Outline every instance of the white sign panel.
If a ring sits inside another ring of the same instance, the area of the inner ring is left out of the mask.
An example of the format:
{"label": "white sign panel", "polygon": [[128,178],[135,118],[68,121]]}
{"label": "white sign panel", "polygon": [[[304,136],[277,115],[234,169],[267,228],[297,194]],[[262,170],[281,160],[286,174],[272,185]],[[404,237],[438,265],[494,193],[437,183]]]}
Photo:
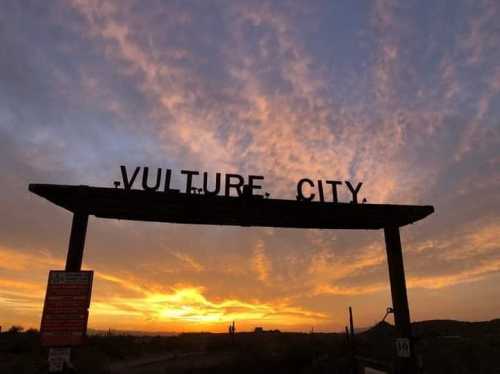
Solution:
{"label": "white sign panel", "polygon": [[49,365],[49,372],[63,372],[65,363],[67,367],[70,367],[70,358],[71,350],[68,346],[64,348],[49,348],[49,355],[48,359]]}
{"label": "white sign panel", "polygon": [[410,340],[407,338],[397,338],[396,341],[396,347],[397,355],[398,357],[409,358],[410,356]]}
{"label": "white sign panel", "polygon": [[387,374],[387,372],[379,370],[369,367],[365,367],[364,370],[364,374]]}

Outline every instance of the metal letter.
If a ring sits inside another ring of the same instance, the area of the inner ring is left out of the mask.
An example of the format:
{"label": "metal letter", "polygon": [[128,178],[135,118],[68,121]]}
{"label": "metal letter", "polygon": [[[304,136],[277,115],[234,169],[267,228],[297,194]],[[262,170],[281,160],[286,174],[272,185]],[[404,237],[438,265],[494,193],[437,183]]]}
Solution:
{"label": "metal letter", "polygon": [[171,189],[170,186],[171,180],[171,176],[172,172],[171,169],[167,169],[165,173],[165,177],[164,192],[171,192],[176,193],[180,191],[177,189]]}
{"label": "metal letter", "polygon": [[[241,176],[237,174],[226,174],[225,177],[225,196],[230,196],[230,192],[231,188],[235,188],[237,192],[237,195],[240,196],[242,195],[242,187],[244,183],[244,178]],[[238,183],[232,183],[230,178],[234,178],[238,179]]]}
{"label": "metal letter", "polygon": [[148,191],[154,191],[158,190],[159,187],[161,182],[161,168],[158,168],[157,171],[156,182],[154,186],[149,188],[148,184],[148,180],[149,168],[147,167],[143,167],[143,173],[142,186],[143,190]]}
{"label": "metal letter", "polygon": [[137,176],[140,169],[140,167],[136,167],[131,179],[129,181],[126,167],[127,166],[121,165],[120,167],[121,171],[124,188],[126,190],[130,190]]}
{"label": "metal letter", "polygon": [[357,203],[357,195],[362,185],[362,183],[360,182],[355,189],[353,187],[349,181],[345,181],[346,184],[350,191],[351,191],[352,195],[353,198],[352,203]]}
{"label": "metal letter", "polygon": [[185,193],[187,194],[191,194],[192,190],[192,179],[193,175],[199,175],[199,171],[181,170],[181,174],[185,174],[186,176],[186,189]]}
{"label": "metal letter", "polygon": [[332,181],[328,180],[324,182],[332,186],[332,188],[333,202],[336,203],[338,202],[338,198],[337,185],[341,185],[343,183],[340,181]]}
{"label": "metal letter", "polygon": [[216,195],[220,192],[221,184],[221,173],[216,173],[216,177],[215,190],[213,191],[209,191],[208,188],[208,173],[204,171],[203,176],[203,191],[205,195]]}
{"label": "metal letter", "polygon": [[[250,189],[250,194],[254,196],[253,191],[254,190],[262,189],[262,187],[263,186],[254,184],[254,180],[264,180],[264,176],[249,175],[248,180],[248,185]],[[260,194],[259,194],[255,194],[255,196],[264,196]]]}
{"label": "metal letter", "polygon": [[323,185],[321,180],[318,180],[318,186],[319,198],[321,202],[324,202],[324,196]]}
{"label": "metal letter", "polygon": [[297,200],[302,201],[311,201],[314,199],[315,195],[316,194],[312,193],[311,194],[307,199],[303,194],[302,187],[303,183],[307,183],[306,182],[312,187],[314,187],[314,185],[313,181],[307,178],[304,178],[300,180],[297,185]]}

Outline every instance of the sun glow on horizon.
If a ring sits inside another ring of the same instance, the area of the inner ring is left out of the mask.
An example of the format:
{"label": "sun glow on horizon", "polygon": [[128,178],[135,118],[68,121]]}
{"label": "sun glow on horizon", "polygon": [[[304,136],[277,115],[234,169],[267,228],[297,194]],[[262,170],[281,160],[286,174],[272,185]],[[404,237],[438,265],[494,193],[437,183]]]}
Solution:
{"label": "sun glow on horizon", "polygon": [[256,301],[248,302],[235,299],[226,299],[219,302],[210,301],[203,295],[204,287],[174,287],[171,292],[146,291],[142,297],[132,298],[126,298],[118,297],[93,303],[91,312],[95,320],[99,320],[103,317],[111,315],[117,317],[121,315],[140,325],[146,321],[150,324],[161,325],[162,322],[180,327],[194,329],[198,326],[208,327],[217,330],[224,326],[232,321],[237,321],[245,325],[253,325],[257,323],[268,323],[281,326],[308,325],[328,320],[327,315],[293,306],[281,301],[264,303]]}

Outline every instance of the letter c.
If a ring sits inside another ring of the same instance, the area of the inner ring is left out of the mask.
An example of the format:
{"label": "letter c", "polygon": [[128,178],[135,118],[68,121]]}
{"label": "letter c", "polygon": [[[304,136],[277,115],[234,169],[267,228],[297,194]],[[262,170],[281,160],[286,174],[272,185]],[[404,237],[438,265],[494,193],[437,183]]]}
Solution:
{"label": "letter c", "polygon": [[309,197],[305,197],[303,194],[303,189],[302,187],[304,183],[308,183],[311,187],[315,187],[313,181],[307,178],[303,178],[298,182],[297,187],[297,200],[300,201],[311,201],[314,199],[315,195],[313,192]]}

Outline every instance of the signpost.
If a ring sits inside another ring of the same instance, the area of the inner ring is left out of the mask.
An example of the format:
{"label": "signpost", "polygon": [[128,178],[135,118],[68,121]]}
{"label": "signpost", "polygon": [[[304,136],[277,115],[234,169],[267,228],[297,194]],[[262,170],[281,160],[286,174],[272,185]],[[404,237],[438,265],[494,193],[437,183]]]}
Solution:
{"label": "signpost", "polygon": [[49,274],[47,290],[42,317],[40,332],[42,345],[49,347],[67,347],[80,345],[85,341],[86,334],[93,275],[93,271],[79,271],[75,272],[59,271],[52,270]]}
{"label": "signpost", "polygon": [[71,348],[67,347],[62,348],[59,347],[55,348],[49,348],[49,355],[48,359],[49,365],[49,372],[62,372],[65,367],[70,367],[72,366],[70,362]]}
{"label": "signpost", "polygon": [[397,356],[400,357],[405,358],[409,358],[410,356],[410,340],[407,338],[397,338],[396,341],[396,346]]}
{"label": "signpost", "polygon": [[383,371],[369,367],[365,367],[364,370],[364,374],[387,374],[387,372],[385,371]]}
{"label": "signpost", "polygon": [[[329,229],[384,230],[394,316],[397,333],[395,369],[396,374],[416,373],[416,364],[407,294],[400,234],[400,227],[419,221],[434,212],[433,206],[370,204],[359,195],[362,183],[353,184],[349,181],[301,179],[297,184],[296,200],[269,199],[270,193],[261,194],[263,176],[251,175],[246,178],[237,174],[216,174],[210,178],[206,171],[201,175],[198,171],[184,170],[180,172],[186,182],[184,192],[173,188],[171,169],[157,169],[155,183],[150,182],[149,168],[143,167],[141,191],[133,188],[141,168],[137,166],[131,174],[125,166],[121,166],[122,181],[114,181],[115,188],[34,184],[29,185],[29,190],[74,213],[73,218],[65,271],[51,271],[42,320],[41,334],[43,344],[50,347],[73,346],[82,343],[85,337],[92,280],[92,272],[80,272],[82,261],[89,215],[105,218],[190,224]],[[338,187],[350,196],[348,201],[340,202]]]}

